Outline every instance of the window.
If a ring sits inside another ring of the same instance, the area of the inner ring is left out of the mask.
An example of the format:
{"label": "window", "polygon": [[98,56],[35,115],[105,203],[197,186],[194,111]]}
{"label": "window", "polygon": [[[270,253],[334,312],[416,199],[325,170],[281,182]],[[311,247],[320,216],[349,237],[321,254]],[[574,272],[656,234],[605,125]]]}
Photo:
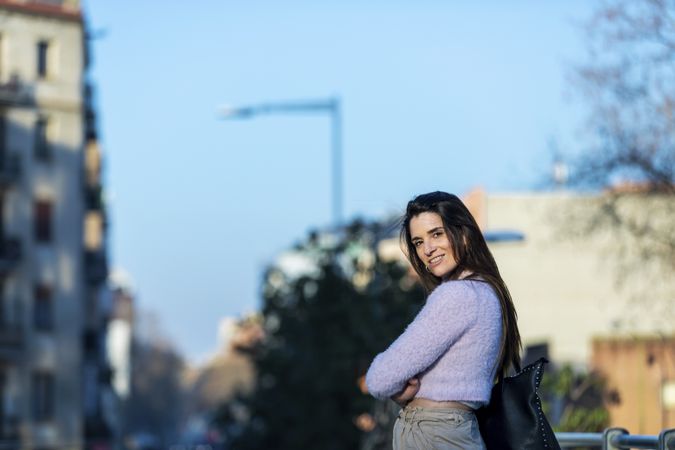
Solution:
{"label": "window", "polygon": [[6,82],[5,75],[6,77],[4,64],[5,44],[5,36],[1,34],[0,35],[0,79]]}
{"label": "window", "polygon": [[49,122],[47,118],[43,116],[40,116],[35,123],[34,136],[34,154],[36,158],[45,161],[50,159],[51,155],[48,136],[48,128]]}
{"label": "window", "polygon": [[51,287],[43,284],[40,284],[34,287],[34,308],[33,312],[34,320],[34,326],[36,330],[45,331],[52,331],[54,323],[53,316],[54,315],[53,310],[52,291]]}
{"label": "window", "polygon": [[6,154],[7,130],[7,120],[4,115],[0,115],[0,159]]}
{"label": "window", "polygon": [[48,74],[48,69],[49,43],[45,40],[37,42],[37,76],[42,79],[46,78]]}
{"label": "window", "polygon": [[12,158],[8,150],[7,137],[8,121],[5,115],[0,114],[0,172],[7,176],[12,177],[15,181],[19,170],[19,162],[17,157]]}
{"label": "window", "polygon": [[47,200],[37,200],[34,205],[34,237],[36,242],[43,243],[50,243],[52,240],[52,203]]}
{"label": "window", "polygon": [[675,410],[675,380],[664,380],[662,383],[662,404],[664,408],[669,411]]}
{"label": "window", "polygon": [[55,395],[54,377],[52,373],[39,371],[34,373],[32,379],[32,409],[34,421],[46,421],[52,419],[54,415],[54,393]]}

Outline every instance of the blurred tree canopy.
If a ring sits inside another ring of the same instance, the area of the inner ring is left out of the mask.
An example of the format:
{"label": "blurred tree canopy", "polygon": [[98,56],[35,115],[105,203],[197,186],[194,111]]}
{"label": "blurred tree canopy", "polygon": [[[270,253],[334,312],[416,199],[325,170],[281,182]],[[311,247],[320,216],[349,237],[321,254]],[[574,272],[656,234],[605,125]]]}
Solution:
{"label": "blurred tree canopy", "polygon": [[[256,369],[256,390],[248,397],[240,398],[236,405],[224,405],[219,416],[221,424],[234,440],[232,447],[239,449],[299,449],[390,448],[389,414],[382,402],[377,402],[364,391],[363,377],[373,357],[388,346],[413,318],[423,303],[425,295],[401,261],[383,261],[376,248],[386,235],[379,225],[356,222],[344,230],[334,233],[313,233],[289,254],[304,264],[304,269],[298,273],[281,263],[267,269],[263,285],[263,318],[266,337],[253,352]],[[237,416],[243,419],[239,427],[231,425]],[[240,414],[243,406],[247,414]]]}
{"label": "blurred tree canopy", "polygon": [[621,241],[636,249],[640,261],[650,261],[659,273],[671,273],[675,266],[675,229],[673,222],[675,202],[675,4],[672,0],[613,0],[603,2],[587,25],[588,61],[575,68],[572,84],[590,110],[587,119],[588,145],[576,163],[572,179],[574,183],[606,189],[599,204],[594,206],[595,213],[587,216],[583,232],[599,230],[613,230],[620,234]]}
{"label": "blurred tree canopy", "polygon": [[588,40],[590,55],[588,63],[577,68],[575,80],[591,111],[588,119],[589,129],[595,138],[576,171],[586,181],[602,187],[614,184],[618,181],[627,180],[642,184],[645,193],[675,194],[675,124],[673,114],[675,106],[675,2],[668,0],[613,0],[602,4],[587,26]]}
{"label": "blurred tree canopy", "polygon": [[554,425],[555,431],[584,432],[602,432],[609,424],[609,413],[605,405],[612,398],[608,396],[604,380],[599,374],[592,372],[588,373],[574,370],[570,364],[564,364],[559,369],[545,373],[540,390],[543,398],[543,406],[547,415]]}
{"label": "blurred tree canopy", "polygon": [[634,317],[648,306],[660,322],[654,325],[669,333],[675,316],[673,283],[663,283],[675,269],[675,3],[671,0],[608,0],[602,2],[586,25],[586,40],[589,52],[584,62],[573,68],[571,86],[588,110],[583,137],[583,150],[574,160],[570,181],[574,186],[601,190],[601,195],[590,197],[570,210],[553,212],[559,220],[561,235],[585,237],[593,236],[603,243],[606,255],[605,264],[613,270],[617,284],[633,301],[621,326],[637,327]]}

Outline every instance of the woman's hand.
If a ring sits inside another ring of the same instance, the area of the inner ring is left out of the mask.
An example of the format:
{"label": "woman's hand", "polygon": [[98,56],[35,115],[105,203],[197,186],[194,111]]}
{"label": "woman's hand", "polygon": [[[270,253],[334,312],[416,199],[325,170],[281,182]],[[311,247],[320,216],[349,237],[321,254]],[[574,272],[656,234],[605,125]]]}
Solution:
{"label": "woman's hand", "polygon": [[405,407],[414,397],[419,390],[420,384],[418,378],[411,378],[407,383],[404,389],[400,392],[390,398],[402,407]]}

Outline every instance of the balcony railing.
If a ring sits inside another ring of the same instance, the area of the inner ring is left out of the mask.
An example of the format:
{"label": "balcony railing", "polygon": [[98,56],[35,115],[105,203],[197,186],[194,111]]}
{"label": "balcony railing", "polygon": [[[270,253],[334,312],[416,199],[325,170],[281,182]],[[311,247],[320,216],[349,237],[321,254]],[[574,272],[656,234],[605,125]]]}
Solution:
{"label": "balcony railing", "polygon": [[[0,360],[15,360],[21,356],[24,344],[24,329],[22,323],[21,305],[18,301],[11,305],[4,304],[0,318]],[[2,422],[0,428],[5,427]],[[0,429],[0,436],[2,430]]]}
{"label": "balcony railing", "polygon": [[96,185],[92,186],[86,186],[84,190],[85,206],[87,210],[94,210],[99,211],[103,209],[102,190],[101,185]]}
{"label": "balcony railing", "polygon": [[6,105],[15,106],[13,105],[28,106],[34,104],[34,96],[33,87],[24,83],[18,78],[18,77],[14,77],[7,82],[0,84],[0,105]]}
{"label": "balcony railing", "polygon": [[87,250],[84,255],[85,273],[85,277],[88,283],[93,284],[99,284],[106,280],[108,273],[108,268],[106,255],[103,250]]}
{"label": "balcony railing", "polygon": [[20,353],[24,343],[24,338],[23,327],[20,325],[15,323],[13,324],[0,324],[0,359],[15,359]]}
{"label": "balcony railing", "polygon": [[0,155],[0,187],[7,187],[11,186],[19,181],[21,173],[20,159],[18,154],[7,154],[5,155]]}
{"label": "balcony railing", "polygon": [[4,443],[11,443],[13,442],[18,444],[19,432],[19,420],[17,416],[13,415],[9,415],[3,412],[0,416],[0,448],[4,448],[1,445]]}
{"label": "balcony railing", "polygon": [[602,448],[603,450],[638,449],[675,450],[675,429],[665,429],[658,436],[654,435],[631,435],[627,430],[620,428],[608,428],[602,433],[586,433],[564,432],[555,433],[562,448],[575,448],[579,447],[590,448]]}
{"label": "balcony railing", "polygon": [[21,258],[21,243],[19,239],[15,238],[0,238],[0,276],[9,273],[17,265]]}
{"label": "balcony railing", "polygon": [[95,105],[96,103],[96,94],[94,86],[90,83],[86,83],[84,91],[85,133],[87,139],[97,139],[97,117]]}

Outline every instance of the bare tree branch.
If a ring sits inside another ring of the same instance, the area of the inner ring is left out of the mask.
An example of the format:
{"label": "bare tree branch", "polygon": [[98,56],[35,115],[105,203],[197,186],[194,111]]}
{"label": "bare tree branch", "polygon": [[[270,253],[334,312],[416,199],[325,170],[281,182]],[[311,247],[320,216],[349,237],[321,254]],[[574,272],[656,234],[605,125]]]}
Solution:
{"label": "bare tree branch", "polygon": [[[622,284],[627,277],[636,276],[656,280],[670,279],[675,268],[675,0],[605,0],[586,25],[589,58],[573,70],[571,82],[589,111],[585,121],[586,144],[580,157],[574,161],[569,181],[575,185],[598,189],[603,194],[595,201],[590,201],[572,217],[574,229],[581,233],[602,235],[608,242],[609,261],[615,263],[617,283]],[[660,283],[671,287],[663,288],[658,295],[667,304],[675,299],[672,284]]]}

